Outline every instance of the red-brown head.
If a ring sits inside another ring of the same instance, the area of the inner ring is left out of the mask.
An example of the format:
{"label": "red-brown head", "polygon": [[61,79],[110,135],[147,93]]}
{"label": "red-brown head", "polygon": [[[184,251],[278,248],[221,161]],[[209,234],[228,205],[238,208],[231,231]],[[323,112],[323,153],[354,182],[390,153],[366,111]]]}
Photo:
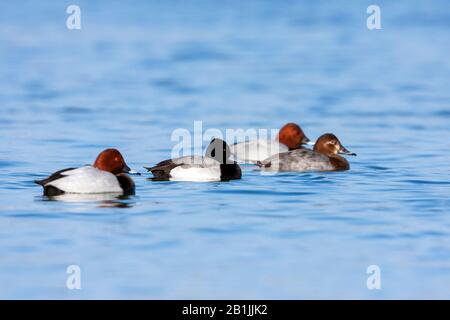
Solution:
{"label": "red-brown head", "polygon": [[290,149],[295,149],[300,148],[303,144],[307,144],[310,140],[306,136],[300,126],[294,123],[288,123],[281,128],[279,132],[278,137],[279,142],[284,144]]}
{"label": "red-brown head", "polygon": [[106,149],[99,154],[93,165],[95,168],[112,173],[116,175],[122,173],[126,173],[130,172],[130,168],[129,168],[120,152],[116,149]]}
{"label": "red-brown head", "polygon": [[344,147],[339,140],[334,134],[328,133],[319,137],[314,146],[314,151],[318,152],[327,156],[330,156],[338,154],[343,154],[347,155],[356,156],[356,154],[351,152]]}

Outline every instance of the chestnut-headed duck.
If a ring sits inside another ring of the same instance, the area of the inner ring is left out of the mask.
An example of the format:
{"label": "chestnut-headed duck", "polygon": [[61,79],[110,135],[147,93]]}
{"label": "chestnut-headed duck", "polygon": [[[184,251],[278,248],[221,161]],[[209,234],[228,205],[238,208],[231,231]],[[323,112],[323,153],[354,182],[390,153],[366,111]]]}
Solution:
{"label": "chestnut-headed duck", "polygon": [[299,149],[286,152],[275,155],[256,164],[263,170],[268,171],[294,171],[298,172],[311,171],[341,171],[348,170],[350,166],[348,161],[339,154],[354,156],[356,156],[356,154],[349,151],[344,147],[335,135],[328,133],[319,137],[314,146],[313,150],[305,149]]}
{"label": "chestnut-headed duck", "polygon": [[273,155],[292,150],[301,148],[310,141],[306,136],[300,126],[294,123],[288,123],[280,129],[276,139],[275,140],[261,139],[238,143],[231,145],[231,151],[237,160],[247,163],[255,163],[268,158]]}
{"label": "chestnut-headed duck", "polygon": [[241,178],[241,171],[240,167],[236,162],[229,159],[231,155],[229,147],[226,142],[215,137],[210,143],[205,153],[205,156],[186,156],[178,158],[166,160],[159,163],[153,167],[145,167],[147,170],[152,172],[155,180],[191,181],[227,181]]}
{"label": "chestnut-headed duck", "polygon": [[131,171],[120,152],[115,149],[106,149],[99,154],[93,165],[84,166],[79,168],[68,168],[54,173],[47,178],[42,180],[37,180],[34,182],[44,187],[44,195],[49,196],[56,196],[68,193],[81,194],[115,193],[126,194],[133,194],[135,190],[135,186],[134,182],[127,173]]}

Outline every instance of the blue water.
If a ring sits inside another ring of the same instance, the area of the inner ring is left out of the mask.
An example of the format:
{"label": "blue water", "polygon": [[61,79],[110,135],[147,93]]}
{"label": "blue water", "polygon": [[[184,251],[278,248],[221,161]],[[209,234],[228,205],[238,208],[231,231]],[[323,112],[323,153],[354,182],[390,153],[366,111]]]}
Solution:
{"label": "blue water", "polygon": [[[0,298],[255,298],[292,299],[315,298],[450,298],[450,55],[450,5],[448,1],[375,1],[381,8],[382,30],[366,29],[366,8],[374,1],[136,1],[132,3],[76,0],[81,9],[81,30],[68,31],[65,24],[67,3],[58,1],[2,1],[0,18]],[[203,128],[277,128],[289,121],[298,122],[312,140],[325,132],[334,132],[347,148],[357,153],[348,172],[293,174],[262,176],[251,166],[243,166],[243,180],[226,183],[150,182],[148,174],[135,178],[137,195],[124,199],[73,199],[69,201],[49,201],[32,181],[57,170],[93,162],[99,151],[110,146],[120,148],[130,166],[144,173],[142,167],[168,158],[175,143],[170,138],[174,129],[185,128],[192,131],[194,120],[203,121]],[[381,290],[369,290],[366,285],[368,265],[378,265],[381,270]],[[68,265],[81,267],[81,290],[68,290],[66,284]]]}

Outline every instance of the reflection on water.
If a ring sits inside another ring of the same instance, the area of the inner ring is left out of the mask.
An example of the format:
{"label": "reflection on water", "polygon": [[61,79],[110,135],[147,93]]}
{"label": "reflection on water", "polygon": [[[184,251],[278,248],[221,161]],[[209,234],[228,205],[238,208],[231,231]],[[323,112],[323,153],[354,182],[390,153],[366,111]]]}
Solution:
{"label": "reflection on water", "polygon": [[[376,1],[382,11],[382,31],[366,30],[366,2],[294,1],[134,1],[132,6],[121,2],[108,3],[107,10],[101,2],[81,0],[82,30],[70,31],[65,28],[65,6],[54,1],[4,2],[0,11],[0,261],[0,298],[331,298],[450,298],[450,264],[449,133],[450,97],[448,86],[450,41],[448,1]],[[312,141],[327,131],[335,134],[359,157],[350,159],[351,170],[346,172],[262,175],[250,165],[242,166],[243,179],[225,183],[151,182],[149,173],[134,177],[137,195],[125,198],[114,195],[67,195],[50,199],[40,196],[43,189],[32,182],[60,168],[77,167],[95,158],[99,151],[111,146],[120,149],[131,168],[141,168],[171,157],[171,133],[178,128],[192,129],[195,120],[202,120],[204,129],[250,128],[271,130],[291,121],[299,123]],[[82,290],[66,290],[66,266],[78,264],[82,272]],[[382,290],[368,290],[366,285],[368,265],[381,267]]]}
{"label": "reflection on water", "polygon": [[126,201],[132,198],[131,196],[124,195],[121,193],[114,193],[92,194],[77,194],[67,193],[62,195],[54,196],[43,196],[41,199],[45,201],[50,201],[73,202],[77,203],[82,202],[94,202],[98,203],[98,208],[108,208],[112,207],[123,208],[128,208],[132,207],[132,203]]}

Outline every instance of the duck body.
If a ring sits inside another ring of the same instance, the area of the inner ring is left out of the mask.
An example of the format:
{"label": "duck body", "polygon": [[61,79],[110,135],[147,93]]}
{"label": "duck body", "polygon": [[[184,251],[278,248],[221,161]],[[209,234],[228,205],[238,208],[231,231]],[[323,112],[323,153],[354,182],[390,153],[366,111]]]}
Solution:
{"label": "duck body", "polygon": [[300,126],[294,123],[288,123],[280,129],[277,137],[275,140],[261,139],[237,143],[230,146],[230,150],[236,160],[246,163],[257,163],[258,161],[262,161],[274,155],[296,149],[302,148],[302,145],[306,144],[310,141],[306,136]]}
{"label": "duck body", "polygon": [[92,166],[85,166],[78,168],[71,168],[62,170],[55,173],[43,180],[36,181],[37,184],[43,186],[45,195],[58,195],[66,193],[90,194],[99,193],[130,193],[134,192],[135,186],[133,181],[129,176],[124,173],[116,175],[106,171],[100,170]]}
{"label": "duck body", "polygon": [[206,182],[217,181],[227,181],[236,179],[240,179],[242,175],[240,167],[235,161],[229,160],[230,150],[228,146],[223,140],[217,139],[213,139],[208,147],[205,156],[201,156],[195,155],[176,158],[162,161],[152,167],[145,167],[148,171],[152,172],[155,180],[190,181]]}
{"label": "duck body", "polygon": [[178,158],[166,160],[159,163],[156,166],[146,169],[152,172],[152,173],[156,179],[178,181],[197,181],[201,182],[224,181],[240,179],[242,175],[240,167],[237,163],[226,164],[222,164],[218,161],[212,158],[199,156],[186,156]]}
{"label": "duck body", "polygon": [[109,193],[134,194],[135,190],[135,186],[134,182],[127,173],[131,170],[126,164],[120,152],[115,149],[106,149],[98,156],[94,164],[76,168],[70,168],[58,171],[43,180],[36,180],[35,183],[42,186],[44,190],[44,195],[49,196],[55,196],[68,193],[73,194],[92,194]]}
{"label": "duck body", "polygon": [[256,163],[272,156],[280,153],[289,151],[289,148],[285,145],[275,140],[257,139],[259,140],[254,140],[245,142],[237,143],[230,146],[231,153],[234,155],[235,159],[242,161],[246,163]]}
{"label": "duck body", "polygon": [[348,170],[350,167],[348,161],[344,158],[337,155],[330,157],[309,149],[298,149],[275,155],[258,163],[262,170],[267,171],[292,171],[297,172],[320,171],[339,171]]}
{"label": "duck body", "polygon": [[318,171],[340,171],[349,170],[350,166],[348,161],[339,154],[353,155],[357,155],[349,151],[343,146],[335,135],[329,133],[321,136],[314,145],[314,150],[304,149],[298,149],[274,155],[264,160],[257,163],[261,170],[268,171],[293,171],[297,172]]}

